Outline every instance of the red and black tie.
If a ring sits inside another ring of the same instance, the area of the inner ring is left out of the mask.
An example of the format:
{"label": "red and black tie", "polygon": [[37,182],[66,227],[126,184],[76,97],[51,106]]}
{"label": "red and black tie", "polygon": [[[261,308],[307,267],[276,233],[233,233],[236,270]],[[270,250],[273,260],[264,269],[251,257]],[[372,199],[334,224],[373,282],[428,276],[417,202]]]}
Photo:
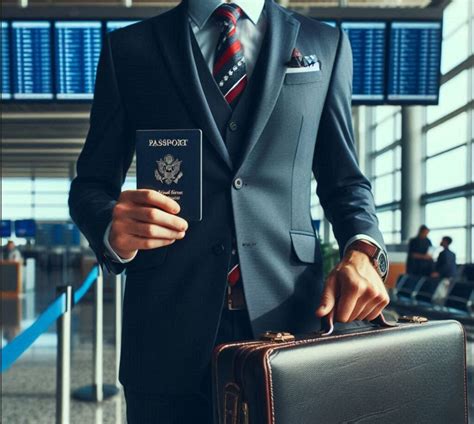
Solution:
{"label": "red and black tie", "polygon": [[215,55],[213,70],[214,77],[220,89],[230,106],[234,108],[237,103],[247,84],[246,66],[242,44],[238,38],[236,32],[237,22],[242,15],[242,9],[233,3],[224,3],[215,10],[214,15],[221,24],[222,28],[217,45]]}

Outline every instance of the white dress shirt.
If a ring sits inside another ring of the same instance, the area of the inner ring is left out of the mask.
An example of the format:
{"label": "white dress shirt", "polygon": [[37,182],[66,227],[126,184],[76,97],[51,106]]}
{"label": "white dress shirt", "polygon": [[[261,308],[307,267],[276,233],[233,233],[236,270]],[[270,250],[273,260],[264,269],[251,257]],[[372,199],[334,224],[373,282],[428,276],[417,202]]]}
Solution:
{"label": "white dress shirt", "polygon": [[[238,21],[236,31],[238,37],[242,44],[246,63],[246,70],[249,78],[252,73],[260,50],[267,25],[267,21],[264,6],[265,0],[233,0],[232,2],[240,7],[244,13]],[[190,25],[205,60],[211,73],[213,68],[215,51],[221,30],[220,26],[217,20],[212,17],[213,12],[226,0],[188,0],[188,12]],[[128,263],[134,259],[135,255],[128,259],[123,259],[114,251],[110,245],[109,240],[111,226],[110,222],[105,232],[103,241],[109,256],[116,261],[122,263]],[[370,236],[362,234],[358,234],[351,238],[346,244],[344,248],[344,253],[349,245],[357,240],[365,240],[374,244],[380,248],[379,244]]]}

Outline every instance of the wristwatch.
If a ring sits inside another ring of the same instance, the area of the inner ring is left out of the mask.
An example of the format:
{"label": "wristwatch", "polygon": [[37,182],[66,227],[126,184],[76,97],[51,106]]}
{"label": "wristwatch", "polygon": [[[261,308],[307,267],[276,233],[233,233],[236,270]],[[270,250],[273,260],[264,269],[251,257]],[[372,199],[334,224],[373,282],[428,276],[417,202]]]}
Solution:
{"label": "wristwatch", "polygon": [[361,240],[357,240],[351,244],[348,248],[348,250],[355,250],[366,254],[370,259],[373,265],[380,276],[384,281],[387,276],[388,272],[388,259],[386,253],[381,249],[377,246],[369,242],[366,242]]}

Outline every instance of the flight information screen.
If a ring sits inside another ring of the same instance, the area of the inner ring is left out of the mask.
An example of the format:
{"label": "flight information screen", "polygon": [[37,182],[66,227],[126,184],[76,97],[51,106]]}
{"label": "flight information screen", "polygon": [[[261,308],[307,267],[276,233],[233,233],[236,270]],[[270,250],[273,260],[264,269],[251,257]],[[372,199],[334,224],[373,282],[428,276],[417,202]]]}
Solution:
{"label": "flight information screen", "polygon": [[348,36],[350,41],[353,55],[353,101],[361,103],[380,103],[384,101],[385,97],[385,58],[387,26],[385,22],[343,22],[341,26]]}
{"label": "flight information screen", "polygon": [[96,70],[100,54],[102,43],[102,23],[99,21],[56,21],[55,26],[56,81],[57,92],[56,96],[58,100],[71,99],[93,99]]}
{"label": "flight information screen", "polygon": [[391,26],[389,70],[388,95],[388,101],[395,102],[407,102],[433,104],[437,103],[439,94],[440,66],[442,27],[441,22],[393,22]]}
{"label": "flight information screen", "polygon": [[107,32],[109,32],[128,26],[137,22],[139,22],[140,21],[132,20],[125,20],[123,21],[108,21],[106,24],[106,28]]}
{"label": "flight information screen", "polygon": [[13,82],[14,82],[13,98],[22,100],[49,99],[53,99],[51,52],[51,23],[47,21],[12,21],[12,31]]}
{"label": "flight information screen", "polygon": [[9,26],[8,22],[2,21],[1,24],[1,48],[2,58],[1,69],[2,73],[1,84],[1,100],[11,99],[12,95],[11,85],[10,54],[9,31]]}

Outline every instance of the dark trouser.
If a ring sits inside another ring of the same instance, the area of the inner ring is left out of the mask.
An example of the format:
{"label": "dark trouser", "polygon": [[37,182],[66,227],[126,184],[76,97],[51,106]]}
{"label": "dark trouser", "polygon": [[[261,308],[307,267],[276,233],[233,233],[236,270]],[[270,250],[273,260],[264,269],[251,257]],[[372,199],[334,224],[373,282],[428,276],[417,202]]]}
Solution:
{"label": "dark trouser", "polygon": [[[125,388],[125,394],[127,406],[127,423],[132,424],[182,424],[186,423],[207,424],[212,424],[212,395],[211,372],[211,362],[203,379],[200,392],[180,395],[150,394],[136,393]],[[225,308],[222,313],[222,317],[217,336],[216,345],[241,340],[247,340],[253,338],[247,311],[230,311]]]}

